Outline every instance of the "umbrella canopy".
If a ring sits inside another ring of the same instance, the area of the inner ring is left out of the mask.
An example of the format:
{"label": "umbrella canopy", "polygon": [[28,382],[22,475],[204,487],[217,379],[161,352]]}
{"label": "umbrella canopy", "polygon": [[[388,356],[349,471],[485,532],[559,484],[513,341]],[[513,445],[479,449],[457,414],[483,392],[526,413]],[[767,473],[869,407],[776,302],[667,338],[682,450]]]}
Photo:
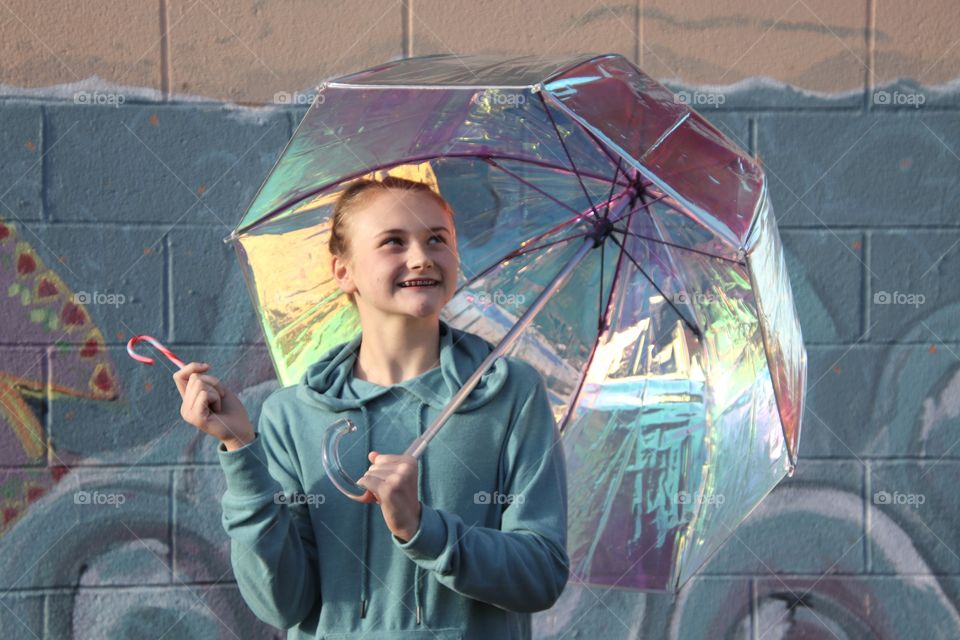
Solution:
{"label": "umbrella canopy", "polygon": [[[437,55],[396,61],[325,83],[232,236],[281,384],[294,384],[321,353],[358,335],[359,317],[330,274],[327,244],[335,199],[354,179],[397,175],[430,183],[454,208],[461,264],[457,293],[442,312],[447,323],[499,343],[559,271],[575,260],[577,267],[508,350],[538,368],[545,379],[567,457],[569,493],[569,550],[572,574],[583,583],[638,589],[674,591],[696,571],[758,503],[795,466],[806,376],[806,355],[764,174],[755,161],[665,88],[617,54],[563,58]],[[587,236],[598,238],[593,251],[582,252]]]}

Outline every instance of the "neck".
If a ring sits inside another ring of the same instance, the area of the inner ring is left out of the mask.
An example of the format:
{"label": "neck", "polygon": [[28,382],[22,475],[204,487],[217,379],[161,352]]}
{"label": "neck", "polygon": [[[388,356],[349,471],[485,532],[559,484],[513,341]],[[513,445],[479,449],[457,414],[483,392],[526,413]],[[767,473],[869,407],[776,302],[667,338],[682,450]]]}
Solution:
{"label": "neck", "polygon": [[354,367],[354,375],[363,380],[383,386],[396,384],[420,375],[440,365],[440,351],[439,318],[434,316],[426,318],[399,317],[378,321],[375,329],[361,321],[362,329],[360,348]]}

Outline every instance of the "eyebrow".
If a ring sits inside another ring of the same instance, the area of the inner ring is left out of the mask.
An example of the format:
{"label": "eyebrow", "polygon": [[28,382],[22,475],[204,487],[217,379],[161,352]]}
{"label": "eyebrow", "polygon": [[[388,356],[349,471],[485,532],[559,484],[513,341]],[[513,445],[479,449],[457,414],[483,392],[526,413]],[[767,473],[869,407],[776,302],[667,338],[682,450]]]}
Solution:
{"label": "eyebrow", "polygon": [[[400,229],[389,229],[379,233],[376,237],[378,237],[389,234],[397,234],[404,235],[407,233],[406,230]],[[430,232],[444,231],[450,233],[449,228],[442,226],[436,226],[429,229]]]}

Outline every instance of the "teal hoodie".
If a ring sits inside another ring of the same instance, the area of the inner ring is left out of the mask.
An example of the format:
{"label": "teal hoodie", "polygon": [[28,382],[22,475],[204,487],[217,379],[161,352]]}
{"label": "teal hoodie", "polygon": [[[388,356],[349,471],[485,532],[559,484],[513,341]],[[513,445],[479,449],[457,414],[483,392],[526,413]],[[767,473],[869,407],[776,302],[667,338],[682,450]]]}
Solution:
{"label": "teal hoodie", "polygon": [[391,534],[376,503],[362,504],[344,497],[326,477],[321,461],[321,439],[326,428],[337,419],[348,417],[359,427],[340,442],[341,461],[355,479],[369,466],[368,451],[398,454],[426,430],[494,346],[482,338],[440,321],[440,366],[387,388],[352,376],[361,336],[331,349],[308,368],[298,384],[276,390],[262,405],[256,440],[234,451],[217,448],[227,487],[222,499],[222,524],[231,539],[231,561],[240,591],[251,610],[264,622],[289,630],[287,638],[491,638],[499,640],[531,637],[531,613],[550,608],[562,593],[569,575],[566,547],[567,499],[565,458],[540,372],[516,357],[499,357],[428,446],[419,461],[420,528],[405,544]]}

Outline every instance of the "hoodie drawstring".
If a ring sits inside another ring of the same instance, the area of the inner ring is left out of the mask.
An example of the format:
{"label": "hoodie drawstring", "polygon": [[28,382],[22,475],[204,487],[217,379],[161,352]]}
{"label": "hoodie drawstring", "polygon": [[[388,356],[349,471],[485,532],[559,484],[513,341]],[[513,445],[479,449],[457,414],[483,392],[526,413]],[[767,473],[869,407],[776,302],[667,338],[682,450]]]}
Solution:
{"label": "hoodie drawstring", "polygon": [[[369,520],[372,504],[366,504],[363,517],[361,537],[361,572],[360,617],[364,618],[367,612],[369,579],[368,542]],[[422,605],[421,586],[422,570],[419,565],[415,565],[414,582],[416,625],[422,624]],[[368,452],[372,450],[372,438],[367,411],[365,405],[361,403],[360,407],[363,418],[367,450]],[[418,466],[418,499],[422,504],[424,497],[424,472],[425,460],[421,457]],[[423,434],[425,429],[424,412],[427,406],[421,399],[418,411],[418,436]]]}
{"label": "hoodie drawstring", "polygon": [[[422,574],[421,568],[418,564],[415,566],[414,583],[416,620],[416,624],[420,625],[422,618],[422,613],[420,585]],[[424,482],[423,474],[424,472],[425,461],[422,456],[417,466],[418,470],[418,499],[422,505]],[[418,412],[418,438],[424,431],[424,421],[423,417],[426,404],[422,400]]]}
{"label": "hoodie drawstring", "polygon": [[[368,546],[367,542],[369,526],[369,518],[372,504],[363,504],[364,509],[361,538],[361,559],[360,557],[361,568],[360,618],[364,618],[366,614],[368,601]],[[367,452],[372,451],[372,437],[365,405],[361,404],[360,407],[363,418]]]}

